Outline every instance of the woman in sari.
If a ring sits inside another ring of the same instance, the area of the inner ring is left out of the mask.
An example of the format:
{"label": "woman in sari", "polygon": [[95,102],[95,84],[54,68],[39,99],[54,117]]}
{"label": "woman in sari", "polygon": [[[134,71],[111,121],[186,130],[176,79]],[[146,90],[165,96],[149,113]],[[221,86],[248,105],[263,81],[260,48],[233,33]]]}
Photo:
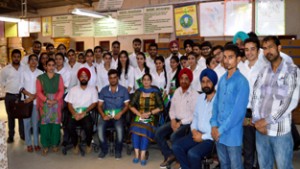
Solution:
{"label": "woman in sari", "polygon": [[132,141],[135,152],[135,158],[133,159],[133,163],[137,163],[140,161],[143,166],[147,164],[146,156],[146,152],[150,141],[153,142],[154,138],[155,129],[158,122],[158,115],[163,109],[163,103],[160,92],[158,88],[151,87],[152,77],[148,72],[142,76],[142,81],[143,87],[140,88],[135,92],[134,96],[129,105],[130,109],[136,116],[133,121],[131,125],[130,131],[132,135]]}
{"label": "woman in sari", "polygon": [[62,77],[59,74],[55,73],[55,60],[50,58],[46,63],[46,73],[43,74],[37,77],[36,86],[37,98],[37,102],[38,110],[40,115],[40,119],[41,125],[40,124],[41,139],[41,143],[43,147],[42,155],[46,155],[48,152],[50,147],[52,147],[54,152],[58,152],[58,147],[60,140],[60,134],[61,112],[63,103],[64,85]]}

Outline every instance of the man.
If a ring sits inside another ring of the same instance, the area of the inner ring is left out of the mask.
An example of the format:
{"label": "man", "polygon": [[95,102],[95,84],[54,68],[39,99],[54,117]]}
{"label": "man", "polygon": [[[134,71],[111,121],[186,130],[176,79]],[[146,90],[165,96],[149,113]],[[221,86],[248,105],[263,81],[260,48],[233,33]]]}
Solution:
{"label": "man", "polygon": [[253,122],[257,131],[256,132],[256,146],[260,168],[267,168],[265,169],[273,168],[274,160],[278,169],[289,169],[293,168],[292,164],[293,152],[293,142],[291,134],[291,112],[297,105],[299,101],[299,93],[300,71],[295,65],[283,59],[280,54],[281,47],[279,39],[274,36],[266,36],[262,42],[262,47],[265,55],[269,62],[269,64],[260,72],[253,88],[253,94],[251,103],[253,114]]}
{"label": "man", "polygon": [[112,67],[116,69],[118,64],[118,58],[120,51],[120,42],[118,41],[114,41],[112,44],[112,64],[111,62]]}
{"label": "man", "polygon": [[193,53],[195,54],[197,62],[197,64],[201,69],[205,69],[206,67],[206,59],[202,56],[201,55],[201,45],[199,43],[195,43],[193,46]]}
{"label": "man", "polygon": [[141,50],[142,43],[141,39],[137,38],[136,38],[132,41],[132,45],[134,50],[132,54],[130,55],[129,56],[130,61],[130,65],[134,67],[135,69],[138,65],[137,64],[137,58],[136,58],[138,53],[142,51]]}
{"label": "man", "polygon": [[71,116],[67,125],[72,141],[74,148],[73,150],[74,154],[78,154],[79,152],[78,138],[76,130],[76,126],[81,126],[85,133],[86,137],[85,141],[87,145],[86,150],[87,153],[90,153],[92,149],[91,144],[93,133],[93,122],[90,113],[91,110],[96,107],[98,99],[96,90],[94,87],[88,86],[89,78],[90,80],[91,75],[90,71],[86,68],[80,68],[77,74],[77,77],[80,82],[80,85],[74,86],[68,93],[65,100],[68,104],[68,109],[72,116]]}
{"label": "man", "polygon": [[177,160],[179,161],[182,169],[201,169],[201,161],[205,155],[209,155],[212,151],[214,145],[213,140],[211,136],[211,125],[208,123],[212,115],[212,107],[214,100],[215,92],[215,86],[218,80],[217,74],[213,70],[209,69],[206,69],[201,72],[200,78],[202,90],[204,93],[198,96],[195,110],[194,111],[193,120],[191,126],[191,133],[175,142],[172,147],[172,148]]}
{"label": "man", "polygon": [[265,62],[260,62],[258,59],[259,51],[260,47],[260,43],[258,39],[251,38],[244,40],[245,50],[245,54],[247,59],[244,64],[246,69],[245,73],[245,77],[246,77],[249,83],[250,90],[249,101],[247,106],[247,110],[243,125],[244,132],[243,134],[244,166],[245,169],[252,169],[254,166],[256,150],[255,141],[255,128],[252,124],[252,115],[251,104],[253,89],[254,84],[258,76],[259,72],[260,72],[265,68],[266,64],[263,63]]}
{"label": "man", "polygon": [[166,71],[169,72],[171,71],[170,62],[170,60],[172,56],[176,56],[180,59],[182,55],[182,54],[179,53],[179,44],[177,40],[174,40],[170,42],[169,45],[169,49],[171,53],[169,57],[165,58],[165,63]]}
{"label": "man", "polygon": [[193,48],[194,44],[193,40],[189,39],[186,39],[184,42],[184,49],[186,53],[183,55],[186,56],[191,52],[193,51]]}
{"label": "man", "polygon": [[[39,58],[40,52],[41,54],[42,43],[39,41],[34,41],[32,46],[32,50],[33,54],[36,54]],[[22,66],[23,65],[27,65],[28,63],[28,59],[29,55],[25,56],[24,56],[21,61]]]}
{"label": "man", "polygon": [[55,59],[55,48],[53,44],[52,43],[48,43],[46,47],[46,51],[48,54],[49,58],[51,58]]}
{"label": "man", "polygon": [[222,75],[223,76],[226,72],[226,69],[225,71],[223,60],[224,56],[223,51],[224,53],[224,47],[220,45],[219,45],[212,47],[212,52],[211,52],[213,57],[215,58],[218,65],[214,68],[214,70],[217,74],[218,75],[218,79],[220,79]]}
{"label": "man", "polygon": [[242,142],[243,130],[242,126],[246,111],[249,95],[249,85],[247,80],[240,72],[237,68],[237,57],[239,54],[239,50],[237,46],[233,45],[227,45],[224,49],[224,64],[227,71],[221,78],[218,85],[218,91],[215,97],[213,108],[213,114],[210,123],[212,127],[212,138],[216,141],[216,145],[218,156],[222,169],[242,169],[242,147],[241,149]]}
{"label": "man", "polygon": [[100,46],[95,46],[94,48],[95,62],[95,66],[98,67],[102,65],[103,63],[102,61],[103,57],[102,59],[103,48]]}
{"label": "man", "polygon": [[76,59],[76,53],[74,49],[69,49],[67,52],[68,63],[67,61],[66,66],[66,67],[69,71],[70,69],[71,74],[71,78],[69,88],[70,89],[77,84],[77,79],[78,81],[77,77],[76,79],[77,73],[81,65],[81,63],[77,62]]}
{"label": "man", "polygon": [[201,43],[200,48],[201,52],[201,56],[205,58],[203,59],[205,59],[211,56],[211,54],[212,44],[208,41],[203,41],[205,42]]}
{"label": "man", "polygon": [[[14,138],[15,130],[14,132],[15,124],[15,120],[12,116],[9,106],[10,102],[13,102],[17,100],[19,96],[21,80],[23,69],[23,65],[22,67],[20,63],[21,57],[21,51],[17,49],[14,49],[11,54],[11,58],[12,62],[13,63],[9,64],[2,69],[0,73],[0,85],[4,87],[6,95],[5,96],[5,106],[8,118],[8,130],[9,128],[7,143],[12,143],[14,142]],[[25,139],[24,134],[24,130],[23,119],[19,119],[19,134],[21,139],[23,140]]]}
{"label": "man", "polygon": [[[147,57],[146,60],[147,65],[150,69],[150,72],[156,70],[155,61],[156,56],[157,58],[158,52],[158,45],[155,43],[151,43],[148,48],[148,52],[150,57]],[[171,63],[166,63],[165,61],[165,64],[169,64]]]}
{"label": "man", "polygon": [[108,73],[109,80],[109,84],[103,88],[99,94],[98,111],[100,115],[98,126],[98,134],[101,145],[101,151],[98,157],[101,159],[107,155],[108,151],[108,147],[106,138],[105,133],[107,126],[112,125],[116,130],[117,139],[115,146],[115,158],[120,160],[122,153],[122,149],[124,130],[123,115],[127,112],[129,104],[129,96],[128,92],[126,88],[118,84],[118,73],[116,69],[111,69]]}
{"label": "man", "polygon": [[173,152],[170,148],[167,143],[167,136],[170,136],[170,141],[173,143],[179,139],[186,135],[187,131],[189,128],[193,118],[193,113],[195,109],[196,101],[198,96],[197,92],[191,89],[191,83],[193,80],[193,74],[191,70],[187,68],[183,68],[180,72],[178,76],[180,83],[180,87],[176,89],[172,98],[171,102],[171,106],[169,112],[170,119],[171,121],[167,123],[160,127],[156,130],[155,139],[161,150],[164,157],[164,161],[160,165],[161,168],[165,168],[172,163],[175,159]]}

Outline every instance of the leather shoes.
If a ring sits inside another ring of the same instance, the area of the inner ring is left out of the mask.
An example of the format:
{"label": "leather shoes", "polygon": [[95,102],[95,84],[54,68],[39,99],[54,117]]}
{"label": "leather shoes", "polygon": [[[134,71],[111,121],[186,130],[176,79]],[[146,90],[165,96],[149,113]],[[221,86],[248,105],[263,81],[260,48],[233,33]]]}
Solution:
{"label": "leather shoes", "polygon": [[9,144],[14,142],[14,139],[12,137],[8,137],[7,142]]}
{"label": "leather shoes", "polygon": [[160,164],[160,168],[167,168],[167,166],[171,165],[174,160],[175,162],[175,158],[176,159],[174,155],[172,155],[168,157],[167,160],[164,161],[164,162]]}

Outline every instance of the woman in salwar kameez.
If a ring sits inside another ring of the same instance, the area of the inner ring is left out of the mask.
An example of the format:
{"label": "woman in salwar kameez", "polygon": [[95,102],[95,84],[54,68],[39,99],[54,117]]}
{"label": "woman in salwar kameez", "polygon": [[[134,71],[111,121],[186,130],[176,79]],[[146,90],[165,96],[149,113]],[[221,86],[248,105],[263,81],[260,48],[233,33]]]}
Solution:
{"label": "woman in salwar kameez", "polygon": [[52,147],[54,152],[58,152],[58,147],[60,140],[60,133],[61,113],[63,102],[64,86],[62,77],[58,74],[54,72],[55,70],[55,62],[53,59],[49,59],[46,64],[46,73],[42,74],[43,75],[38,76],[36,83],[37,91],[37,104],[39,112],[41,126],[40,124],[41,143],[43,147],[42,155],[46,155],[48,152],[50,147]]}

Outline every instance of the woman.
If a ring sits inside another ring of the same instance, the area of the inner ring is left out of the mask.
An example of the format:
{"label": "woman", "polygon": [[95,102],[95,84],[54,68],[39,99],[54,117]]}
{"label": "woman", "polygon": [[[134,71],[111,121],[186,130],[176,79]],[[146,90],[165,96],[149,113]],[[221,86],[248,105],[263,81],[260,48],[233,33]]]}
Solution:
{"label": "woman", "polygon": [[[109,85],[108,76],[108,72],[111,68],[112,70],[111,64],[112,60],[112,56],[111,53],[107,52],[103,54],[103,59],[104,63],[97,68],[100,69],[96,71],[100,73],[97,73],[98,79],[99,79],[101,88],[105,87],[105,86]],[[101,92],[101,89],[100,90]]]}
{"label": "woman", "polygon": [[[189,68],[193,73],[193,77],[200,77],[200,73],[201,73],[203,69],[201,68],[200,67],[197,63],[197,61],[195,53],[192,52],[188,54],[188,58]],[[199,80],[193,80],[191,84],[192,89],[198,92],[199,92],[203,89],[201,89],[201,85]]]}
{"label": "woman", "polygon": [[84,53],[79,53],[77,56],[77,62],[80,62],[78,63],[84,64],[85,62],[85,57]]}
{"label": "woman", "polygon": [[134,86],[134,90],[136,90],[140,88],[141,86],[142,88],[142,82],[141,80],[143,75],[147,73],[148,75],[150,72],[150,70],[146,63],[146,57],[144,53],[143,52],[139,52],[137,55],[137,62],[138,66],[135,68],[134,69],[134,79],[135,83]]}
{"label": "woman", "polygon": [[[36,99],[35,101],[36,95],[36,80],[39,75],[43,74],[42,70],[37,69],[38,60],[38,56],[34,54],[31,54],[28,58],[28,66],[25,67],[21,78],[21,82],[22,90],[21,88],[22,93],[26,95],[25,103],[28,103],[33,101],[33,106],[32,113],[30,118],[23,119],[24,124],[25,142],[27,146],[27,152],[40,151],[39,141],[38,124],[38,113],[36,107]],[[31,133],[30,130],[32,126],[33,132],[34,149],[33,149],[31,137]]]}
{"label": "woman", "polygon": [[68,89],[70,84],[71,78],[70,70],[65,67],[64,64],[65,58],[63,54],[64,53],[56,53],[55,56],[55,60],[56,68],[55,72],[61,75],[63,79],[65,92],[65,93],[69,92],[66,90]]}
{"label": "woman", "polygon": [[155,128],[157,124],[158,120],[158,113],[163,110],[163,104],[162,99],[160,95],[159,89],[151,87],[152,79],[150,74],[147,73],[142,76],[142,81],[143,87],[139,88],[135,93],[133,98],[130,103],[129,108],[136,116],[133,121],[130,128],[130,132],[132,135],[132,141],[135,152],[135,158],[133,159],[133,163],[137,163],[140,161],[142,165],[146,165],[147,161],[145,155],[148,147],[149,141],[154,141]]}
{"label": "woman", "polygon": [[44,52],[40,54],[40,56],[38,64],[38,69],[42,71],[43,72],[45,72],[46,63],[49,58],[48,54],[45,52]]}
{"label": "woman", "polygon": [[119,84],[123,86],[127,89],[129,93],[133,93],[134,77],[133,72],[133,68],[130,66],[129,61],[129,57],[127,51],[123,50],[119,53],[118,60],[118,64],[117,68],[119,80]]}
{"label": "woman", "polygon": [[172,56],[170,60],[170,65],[171,69],[168,73],[168,82],[166,90],[168,95],[170,95],[170,97],[171,99],[176,89],[180,86],[178,76],[181,69],[180,61],[178,57],[174,56]]}
{"label": "woman", "polygon": [[42,155],[46,155],[48,152],[50,147],[53,147],[53,151],[57,153],[60,139],[60,131],[61,115],[61,111],[63,103],[64,86],[62,77],[59,74],[55,73],[55,60],[50,58],[46,63],[46,73],[39,76],[36,81],[37,99],[37,105],[40,116],[40,121],[41,143],[43,147]]}
{"label": "woman", "polygon": [[167,73],[165,67],[165,61],[163,56],[157,56],[154,61],[156,69],[151,74],[153,78],[153,82],[152,84],[158,87],[161,91],[163,93],[166,88],[168,80],[167,75]]}

